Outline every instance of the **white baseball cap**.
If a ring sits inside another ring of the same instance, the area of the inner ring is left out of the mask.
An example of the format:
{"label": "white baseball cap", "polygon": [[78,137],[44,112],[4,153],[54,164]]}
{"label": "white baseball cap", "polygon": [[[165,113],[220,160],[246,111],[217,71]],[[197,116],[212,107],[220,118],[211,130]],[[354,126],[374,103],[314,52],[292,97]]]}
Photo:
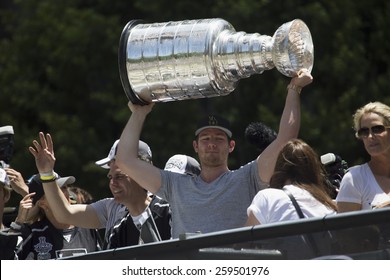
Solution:
{"label": "white baseball cap", "polygon": [[164,170],[182,174],[188,174],[194,176],[199,175],[201,170],[199,162],[194,158],[189,156],[180,154],[175,154],[177,155],[172,156],[166,163]]}
{"label": "white baseball cap", "polygon": [[[108,163],[115,159],[116,158],[117,150],[119,142],[119,138],[113,144],[107,157],[95,162],[95,164],[102,167],[102,168],[109,169],[109,167]],[[139,141],[139,146],[138,155],[142,160],[150,162],[152,161],[152,153],[150,148],[149,145],[144,142],[140,140]]]}

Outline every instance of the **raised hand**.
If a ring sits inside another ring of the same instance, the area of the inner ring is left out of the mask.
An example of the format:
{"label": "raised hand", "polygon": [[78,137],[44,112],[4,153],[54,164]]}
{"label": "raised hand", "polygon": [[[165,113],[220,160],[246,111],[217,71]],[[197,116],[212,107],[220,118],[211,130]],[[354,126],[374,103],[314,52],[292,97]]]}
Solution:
{"label": "raised hand", "polygon": [[40,143],[36,140],[33,141],[33,146],[35,147],[29,146],[29,150],[35,159],[36,165],[39,173],[49,173],[53,171],[55,163],[55,158],[53,146],[53,142],[50,134],[47,133],[45,136],[43,132],[39,132],[39,137]]}
{"label": "raised hand", "polygon": [[32,216],[35,216],[39,209],[39,207],[34,205],[32,201],[32,197],[36,194],[35,193],[32,193],[28,194],[21,200],[19,204],[18,215],[15,221],[19,223],[24,223],[29,221]]}
{"label": "raised hand", "polygon": [[10,180],[10,183],[13,190],[17,193],[23,196],[25,196],[27,193],[28,195],[28,186],[27,186],[23,177],[22,174],[14,169],[10,168],[5,168],[5,170]]}
{"label": "raised hand", "polygon": [[142,114],[146,115],[150,113],[151,112],[153,107],[154,107],[155,103],[150,103],[145,105],[141,105],[133,104],[132,102],[128,102],[128,106],[131,112],[135,113],[136,112],[142,112]]}
{"label": "raised hand", "polygon": [[307,69],[303,68],[302,69],[298,71],[297,76],[292,79],[291,82],[291,83],[303,88],[304,87],[309,84],[312,83],[313,79],[312,75],[310,73]]}

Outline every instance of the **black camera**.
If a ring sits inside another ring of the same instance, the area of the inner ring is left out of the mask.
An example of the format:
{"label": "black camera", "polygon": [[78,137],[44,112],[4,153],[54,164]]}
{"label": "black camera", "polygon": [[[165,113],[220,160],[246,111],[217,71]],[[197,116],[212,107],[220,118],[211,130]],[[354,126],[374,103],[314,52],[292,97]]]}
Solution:
{"label": "black camera", "polygon": [[341,158],[341,157],[332,153],[328,153],[321,156],[321,162],[324,166],[327,173],[327,178],[328,184],[331,190],[331,194],[332,198],[336,198],[338,191],[340,187],[340,184],[343,177],[348,171],[348,165],[346,161]]}
{"label": "black camera", "polygon": [[12,126],[3,126],[1,127],[0,128],[0,163],[3,168],[8,166],[13,155],[14,147],[14,131]]}

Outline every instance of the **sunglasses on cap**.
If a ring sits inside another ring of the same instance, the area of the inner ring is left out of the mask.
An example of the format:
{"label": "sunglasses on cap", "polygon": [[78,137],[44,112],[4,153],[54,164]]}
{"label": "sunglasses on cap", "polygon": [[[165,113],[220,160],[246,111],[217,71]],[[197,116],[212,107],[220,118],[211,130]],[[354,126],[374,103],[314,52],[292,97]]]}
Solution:
{"label": "sunglasses on cap", "polygon": [[356,136],[359,138],[365,138],[369,136],[371,130],[371,134],[374,135],[380,134],[384,132],[386,129],[390,128],[390,126],[379,125],[375,125],[370,128],[365,127],[361,128],[356,132]]}

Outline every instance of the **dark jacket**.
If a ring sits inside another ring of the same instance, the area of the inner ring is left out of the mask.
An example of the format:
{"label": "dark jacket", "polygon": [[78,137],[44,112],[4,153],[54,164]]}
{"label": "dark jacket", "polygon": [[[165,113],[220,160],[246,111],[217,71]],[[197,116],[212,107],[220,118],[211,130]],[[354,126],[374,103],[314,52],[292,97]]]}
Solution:
{"label": "dark jacket", "polygon": [[154,195],[149,206],[152,216],[147,219],[139,230],[135,224],[130,214],[128,213],[113,227],[108,244],[103,248],[110,249],[135,245],[159,241],[163,240],[167,240],[171,238],[171,213],[169,205],[166,201]]}
{"label": "dark jacket", "polygon": [[70,256],[74,254],[87,253],[100,250],[99,240],[97,231],[89,229],[75,227],[71,229],[67,229],[63,230],[55,228],[47,218],[29,225],[25,223],[21,229],[21,234],[23,241],[18,246],[16,252],[19,259],[52,259],[61,257]]}

